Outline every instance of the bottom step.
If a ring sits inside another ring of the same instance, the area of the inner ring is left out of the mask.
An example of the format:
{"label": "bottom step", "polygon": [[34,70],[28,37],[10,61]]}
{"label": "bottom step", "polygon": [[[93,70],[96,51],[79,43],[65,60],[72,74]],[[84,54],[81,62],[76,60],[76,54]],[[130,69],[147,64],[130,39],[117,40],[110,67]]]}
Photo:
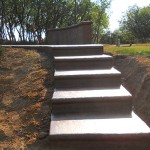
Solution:
{"label": "bottom step", "polygon": [[140,149],[141,150],[149,150],[150,148],[150,130],[148,126],[134,113],[132,113],[132,118],[126,118],[104,119],[79,119],[73,120],[73,118],[67,119],[63,118],[59,118],[59,120],[55,119],[55,116],[52,116],[52,119],[50,129],[50,145],[52,150],[79,150],[81,149],[88,150],[92,149],[97,150],[101,149],[104,150],[110,149],[108,150],[130,150],[128,149],[136,150]]}

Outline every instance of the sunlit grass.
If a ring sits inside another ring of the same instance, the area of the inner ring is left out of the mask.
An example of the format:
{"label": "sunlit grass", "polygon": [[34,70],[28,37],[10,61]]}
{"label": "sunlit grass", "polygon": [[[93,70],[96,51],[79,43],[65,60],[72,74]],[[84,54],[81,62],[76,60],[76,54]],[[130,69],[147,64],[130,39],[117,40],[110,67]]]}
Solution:
{"label": "sunlit grass", "polygon": [[114,45],[104,45],[104,48],[105,52],[110,52],[116,54],[123,54],[134,55],[149,56],[150,56],[150,43],[146,43],[148,44],[134,44],[130,47],[129,45],[122,45],[119,47],[118,47]]}

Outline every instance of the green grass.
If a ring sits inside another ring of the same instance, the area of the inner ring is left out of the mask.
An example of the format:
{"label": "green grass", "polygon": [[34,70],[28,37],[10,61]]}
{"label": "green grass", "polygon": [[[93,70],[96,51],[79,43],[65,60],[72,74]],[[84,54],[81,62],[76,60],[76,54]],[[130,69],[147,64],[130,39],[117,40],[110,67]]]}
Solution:
{"label": "green grass", "polygon": [[133,56],[137,55],[146,56],[150,56],[150,44],[134,44],[130,47],[129,45],[122,45],[119,47],[114,46],[116,45],[104,45],[104,48],[105,52],[110,52],[116,54],[120,54],[135,55]]}

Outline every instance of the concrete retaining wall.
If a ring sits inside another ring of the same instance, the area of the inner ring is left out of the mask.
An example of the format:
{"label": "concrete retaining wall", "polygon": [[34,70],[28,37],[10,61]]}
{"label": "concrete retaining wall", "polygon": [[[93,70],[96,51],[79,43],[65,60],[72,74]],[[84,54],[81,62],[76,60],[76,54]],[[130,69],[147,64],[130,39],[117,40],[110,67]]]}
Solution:
{"label": "concrete retaining wall", "polygon": [[56,29],[52,29],[48,30],[47,35],[47,44],[59,45],[68,44],[66,45],[71,44],[91,44],[92,40],[92,27],[91,29],[92,22],[81,22],[80,24],[74,25],[66,28]]}

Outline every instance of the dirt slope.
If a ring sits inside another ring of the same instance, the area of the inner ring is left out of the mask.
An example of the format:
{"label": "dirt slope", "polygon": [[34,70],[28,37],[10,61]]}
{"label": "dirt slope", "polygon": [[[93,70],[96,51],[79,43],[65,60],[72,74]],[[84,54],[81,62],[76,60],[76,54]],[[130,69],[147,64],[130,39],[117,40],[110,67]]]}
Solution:
{"label": "dirt slope", "polygon": [[114,55],[115,60],[115,64],[114,64],[117,69],[121,71],[122,75],[122,80],[123,84],[133,95],[133,108],[138,115],[145,121],[146,121],[149,126],[150,126],[150,58],[139,57],[135,57],[127,56],[116,55],[115,57]]}
{"label": "dirt slope", "polygon": [[53,92],[52,88],[53,72],[52,64],[52,60],[43,54],[41,52],[40,54],[33,50],[16,49],[12,48],[7,48],[4,54],[0,59],[0,119],[0,150],[3,148],[8,149],[15,149],[17,150],[21,148],[24,149],[27,144],[32,144],[38,139],[42,138],[48,134],[50,115],[50,100]]}

